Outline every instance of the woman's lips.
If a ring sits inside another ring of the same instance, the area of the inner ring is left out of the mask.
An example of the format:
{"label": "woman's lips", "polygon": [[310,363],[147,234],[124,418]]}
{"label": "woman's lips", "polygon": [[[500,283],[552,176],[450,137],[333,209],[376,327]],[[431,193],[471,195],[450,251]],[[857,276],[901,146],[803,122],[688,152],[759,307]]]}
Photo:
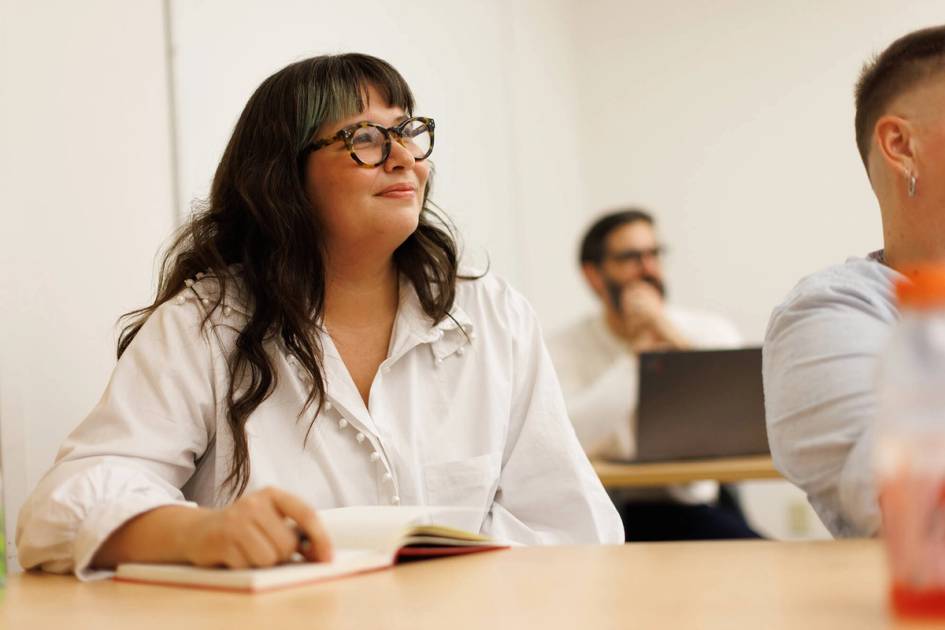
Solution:
{"label": "woman's lips", "polygon": [[395,184],[384,189],[375,195],[376,196],[395,199],[407,199],[415,197],[416,193],[416,188],[408,184]]}

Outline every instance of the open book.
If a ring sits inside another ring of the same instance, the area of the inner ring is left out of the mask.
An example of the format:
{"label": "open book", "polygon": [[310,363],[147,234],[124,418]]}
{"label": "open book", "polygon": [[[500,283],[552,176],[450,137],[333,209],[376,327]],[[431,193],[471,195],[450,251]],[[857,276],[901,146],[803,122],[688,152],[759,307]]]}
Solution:
{"label": "open book", "polygon": [[334,560],[329,563],[293,562],[269,568],[251,569],[202,568],[189,565],[165,564],[120,564],[116,570],[115,580],[254,592],[270,590],[390,567],[400,560],[470,553],[505,548],[509,545],[481,535],[433,523],[434,519],[449,522],[450,514],[463,508],[447,508],[365,506],[323,510],[318,513],[334,545]]}

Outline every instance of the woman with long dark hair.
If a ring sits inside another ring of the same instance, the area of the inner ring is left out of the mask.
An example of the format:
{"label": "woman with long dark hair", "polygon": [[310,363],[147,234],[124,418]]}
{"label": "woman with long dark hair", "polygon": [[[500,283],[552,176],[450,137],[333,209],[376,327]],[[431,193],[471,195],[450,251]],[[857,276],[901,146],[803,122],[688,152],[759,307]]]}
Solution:
{"label": "woman with long dark hair", "polygon": [[402,77],[386,62],[360,53],[312,58],[292,64],[265,80],[246,104],[216,172],[208,201],[179,232],[163,263],[156,300],[129,315],[118,343],[118,363],[101,401],[65,442],[54,465],[21,511],[17,539],[21,564],[89,577],[127,561],[188,562],[200,565],[267,566],[289,559],[298,546],[293,520],[313,543],[305,550],[311,561],[331,558],[330,543],[318,523],[317,509],[354,505],[461,506],[460,526],[519,543],[621,542],[620,521],[575,438],[533,313],[522,297],[493,275],[460,275],[454,233],[429,199],[435,121],[415,114],[412,93]]}

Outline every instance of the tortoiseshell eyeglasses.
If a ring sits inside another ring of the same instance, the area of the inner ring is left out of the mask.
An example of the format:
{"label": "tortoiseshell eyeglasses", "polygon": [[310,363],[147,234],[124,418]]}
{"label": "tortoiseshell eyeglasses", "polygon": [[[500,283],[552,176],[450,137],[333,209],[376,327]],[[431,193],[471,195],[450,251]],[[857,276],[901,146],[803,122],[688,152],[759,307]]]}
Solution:
{"label": "tortoiseshell eyeglasses", "polygon": [[416,161],[425,160],[432,152],[434,141],[434,132],[435,124],[433,119],[424,117],[411,117],[393,127],[387,128],[375,123],[363,121],[342,129],[332,137],[313,141],[305,149],[305,155],[340,141],[344,142],[353,160],[359,165],[366,168],[372,168],[382,165],[391,154],[392,137],[410,152]]}

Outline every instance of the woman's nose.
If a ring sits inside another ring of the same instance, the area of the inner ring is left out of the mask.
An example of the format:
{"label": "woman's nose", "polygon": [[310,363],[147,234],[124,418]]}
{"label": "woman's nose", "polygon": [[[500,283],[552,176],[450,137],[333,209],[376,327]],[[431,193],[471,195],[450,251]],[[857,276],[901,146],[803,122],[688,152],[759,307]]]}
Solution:
{"label": "woman's nose", "polygon": [[399,168],[407,168],[412,166],[416,161],[413,155],[402,143],[402,139],[396,137],[392,138],[390,153],[384,165],[386,170],[390,171]]}

